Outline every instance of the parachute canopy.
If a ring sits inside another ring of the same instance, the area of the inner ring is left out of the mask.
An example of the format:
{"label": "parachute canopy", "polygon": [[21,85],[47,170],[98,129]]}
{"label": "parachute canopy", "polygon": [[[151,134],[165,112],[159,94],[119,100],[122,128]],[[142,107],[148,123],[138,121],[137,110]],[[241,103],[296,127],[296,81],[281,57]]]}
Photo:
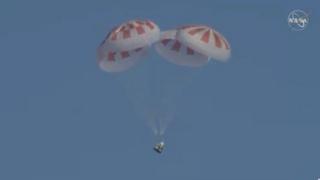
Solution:
{"label": "parachute canopy", "polygon": [[145,48],[138,48],[133,50],[127,51],[110,51],[112,50],[106,51],[105,52],[103,48],[99,48],[98,51],[98,63],[101,69],[107,72],[122,72],[132,67],[140,61],[144,59],[143,58],[147,53],[147,47],[143,47]]}
{"label": "parachute canopy", "polygon": [[121,72],[126,70],[132,67],[139,62],[146,53],[150,45],[159,40],[160,31],[157,25],[151,21],[147,20],[146,21],[138,20],[133,20],[124,23],[112,29],[98,48],[98,63],[100,68],[108,72]]}
{"label": "parachute canopy", "polygon": [[116,51],[127,51],[142,47],[149,46],[155,42],[158,41],[160,35],[160,31],[158,26],[153,22],[149,20],[144,21],[140,20],[132,20],[127,22],[126,22],[116,27],[110,32],[109,33],[104,41],[104,46],[108,46],[108,50],[109,49]]}
{"label": "parachute canopy", "polygon": [[170,30],[162,33],[160,39],[155,45],[156,50],[163,58],[172,63],[179,65],[193,67],[199,67],[206,64],[207,63],[209,58],[208,57],[197,52],[193,49],[183,44],[178,40],[177,41],[176,36],[177,30]]}
{"label": "parachute canopy", "polygon": [[189,26],[185,26],[179,29],[175,38],[183,44],[206,56],[215,60],[221,61],[223,62],[227,61],[230,56],[230,46],[226,39],[218,32],[214,30],[214,29],[207,26],[201,25],[193,25]]}

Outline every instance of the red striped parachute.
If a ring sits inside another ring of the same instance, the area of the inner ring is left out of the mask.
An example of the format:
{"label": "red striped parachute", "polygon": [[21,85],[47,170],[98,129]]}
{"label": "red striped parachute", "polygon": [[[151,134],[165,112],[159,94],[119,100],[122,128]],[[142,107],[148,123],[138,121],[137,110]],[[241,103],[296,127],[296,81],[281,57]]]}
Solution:
{"label": "red striped parachute", "polygon": [[107,72],[122,72],[132,67],[140,61],[143,60],[144,55],[146,55],[148,47],[144,47],[142,48],[138,48],[133,50],[127,51],[114,51],[106,49],[100,48],[98,50],[98,63],[101,69]]}
{"label": "red striped parachute", "polygon": [[158,53],[167,60],[172,63],[179,65],[187,66],[192,67],[198,67],[206,64],[209,60],[208,56],[203,55],[195,51],[191,48],[183,44],[178,40],[177,41],[176,36],[177,30],[168,30],[170,31],[166,31],[161,34],[160,41],[155,44],[155,47]]}
{"label": "red striped parachute", "polygon": [[126,22],[115,28],[108,34],[104,42],[109,48],[115,51],[126,51],[151,45],[153,43],[157,41],[158,40],[160,31],[157,25],[151,21],[147,20],[146,21],[136,20],[131,20],[133,21]]}
{"label": "red striped parachute", "polygon": [[208,63],[209,59],[217,60],[222,62],[226,62],[230,56],[230,46],[227,40],[218,32],[211,28],[207,26],[199,25],[193,25],[191,26],[184,26],[175,30],[166,31],[162,33],[159,41],[154,45],[157,51],[163,58],[172,63],[179,65],[191,67],[200,67]]}
{"label": "red striped parachute", "polygon": [[176,39],[179,41],[183,44],[193,49],[199,53],[209,57],[215,60],[221,61],[223,62],[227,61],[230,56],[230,46],[227,40],[218,32],[214,30],[214,29],[207,26],[199,25],[194,25],[192,26],[187,26],[180,28],[178,32],[177,31]]}
{"label": "red striped parachute", "polygon": [[111,31],[100,45],[97,52],[98,56],[98,63],[100,68],[108,72],[119,72],[124,71],[132,67],[139,62],[146,53],[147,49],[155,42],[159,40],[160,32],[159,27],[153,22],[148,20],[144,21],[138,20],[133,20],[124,23],[116,27]]}

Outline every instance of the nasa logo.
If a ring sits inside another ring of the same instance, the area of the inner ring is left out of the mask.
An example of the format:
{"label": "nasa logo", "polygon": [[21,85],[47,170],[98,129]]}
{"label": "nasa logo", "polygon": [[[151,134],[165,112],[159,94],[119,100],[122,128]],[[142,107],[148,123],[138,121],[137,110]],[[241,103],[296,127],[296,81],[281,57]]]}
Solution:
{"label": "nasa logo", "polygon": [[295,31],[300,31],[304,30],[307,26],[309,22],[309,19],[308,14],[301,10],[294,10],[290,12],[288,16],[288,24],[291,29]]}

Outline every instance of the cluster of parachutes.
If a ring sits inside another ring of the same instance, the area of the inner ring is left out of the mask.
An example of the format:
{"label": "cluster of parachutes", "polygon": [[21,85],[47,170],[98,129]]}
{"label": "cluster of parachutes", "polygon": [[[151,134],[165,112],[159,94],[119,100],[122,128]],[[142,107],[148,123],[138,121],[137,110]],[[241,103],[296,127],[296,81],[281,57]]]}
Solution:
{"label": "cluster of parachutes", "polygon": [[208,63],[210,59],[226,62],[230,56],[230,46],[227,40],[218,32],[212,28],[202,25],[192,25],[184,26],[171,30],[161,32],[158,25],[149,20],[131,20],[120,25],[111,30],[98,48],[98,63],[101,69],[108,72],[121,72],[133,67],[134,66],[143,59],[143,57],[152,46],[153,45],[160,56],[161,56],[166,60],[177,65],[192,67],[199,67]]}

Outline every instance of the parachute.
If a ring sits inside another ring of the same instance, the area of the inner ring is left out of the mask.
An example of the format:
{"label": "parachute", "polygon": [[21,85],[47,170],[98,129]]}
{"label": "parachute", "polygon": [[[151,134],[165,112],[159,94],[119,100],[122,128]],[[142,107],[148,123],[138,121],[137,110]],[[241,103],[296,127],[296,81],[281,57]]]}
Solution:
{"label": "parachute", "polygon": [[127,70],[132,67],[139,62],[146,53],[148,48],[159,39],[160,33],[159,27],[153,22],[148,20],[144,21],[140,20],[131,20],[120,25],[114,28],[108,34],[98,48],[98,63],[100,68],[108,72],[121,72]]}
{"label": "parachute", "polygon": [[214,29],[207,26],[199,25],[193,25],[189,26],[185,26],[179,29],[175,38],[183,44],[208,57],[218,61],[225,62],[229,59],[230,55],[230,46],[226,39],[218,32],[214,30]]}
{"label": "parachute", "polygon": [[149,20],[144,21],[138,20],[132,20],[127,22],[126,22],[114,28],[107,36],[103,44],[107,46],[111,49],[117,51],[126,51],[138,48],[149,46],[155,42],[159,39],[160,31],[159,27],[153,22]]}
{"label": "parachute", "polygon": [[191,67],[199,67],[205,65],[208,61],[209,60],[208,56],[203,55],[197,52],[191,48],[187,46],[186,46],[176,39],[176,36],[177,30],[170,30],[162,33],[159,41],[155,45],[156,50],[159,54],[161,56],[166,60],[172,63],[179,65]]}
{"label": "parachute", "polygon": [[132,67],[140,61],[143,60],[147,52],[148,47],[138,48],[133,50],[127,51],[113,51],[109,49],[105,49],[100,47],[99,49],[98,47],[98,63],[101,69],[107,72],[122,72]]}

